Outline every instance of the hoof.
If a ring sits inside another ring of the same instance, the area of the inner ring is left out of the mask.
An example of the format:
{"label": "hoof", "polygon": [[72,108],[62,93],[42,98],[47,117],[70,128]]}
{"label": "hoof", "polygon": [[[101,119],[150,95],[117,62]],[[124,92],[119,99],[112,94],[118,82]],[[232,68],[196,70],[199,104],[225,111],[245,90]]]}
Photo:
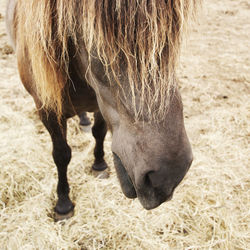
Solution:
{"label": "hoof", "polygon": [[80,116],[80,125],[83,126],[87,126],[91,125],[91,122],[87,116],[85,112]]}
{"label": "hoof", "polygon": [[99,163],[94,163],[92,167],[92,172],[94,176],[100,179],[105,179],[109,178],[109,174],[108,167],[105,161],[103,161]]}
{"label": "hoof", "polygon": [[105,161],[104,161],[97,163],[95,162],[92,167],[92,170],[97,171],[104,171],[108,167]]}
{"label": "hoof", "polygon": [[55,221],[64,220],[62,219],[67,219],[73,216],[74,212],[74,206],[70,199],[68,198],[60,198],[62,199],[58,199],[55,209]]}
{"label": "hoof", "polygon": [[54,218],[55,222],[56,222],[69,219],[70,218],[74,215],[74,210],[70,211],[69,213],[65,214],[59,214],[59,213],[55,211],[54,216]]}
{"label": "hoof", "polygon": [[108,169],[103,170],[105,171],[98,171],[92,170],[93,175],[97,178],[100,179],[105,179],[109,178],[109,174]]}

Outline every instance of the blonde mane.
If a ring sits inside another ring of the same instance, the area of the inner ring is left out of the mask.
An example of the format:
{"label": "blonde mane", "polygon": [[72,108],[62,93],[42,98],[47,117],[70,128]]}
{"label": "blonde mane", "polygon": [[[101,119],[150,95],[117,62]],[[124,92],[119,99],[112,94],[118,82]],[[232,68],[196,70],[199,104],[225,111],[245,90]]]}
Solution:
{"label": "blonde mane", "polygon": [[[119,0],[86,0],[82,1],[70,0],[42,0],[18,0],[17,11],[17,39],[19,49],[27,51],[31,64],[36,90],[44,106],[48,109],[53,109],[60,115],[62,111],[63,96],[68,70],[68,42],[69,38],[74,42],[77,49],[79,38],[84,41],[89,57],[89,64],[93,52],[97,53],[99,59],[105,67],[107,76],[111,79],[110,84],[116,86],[121,90],[125,87],[129,89],[127,95],[131,97],[135,117],[139,117],[146,112],[148,116],[157,119],[163,116],[168,105],[170,92],[175,86],[175,73],[178,62],[181,42],[188,23],[189,17],[194,15],[198,0],[137,0],[133,1]],[[119,79],[126,68],[127,86]]]}

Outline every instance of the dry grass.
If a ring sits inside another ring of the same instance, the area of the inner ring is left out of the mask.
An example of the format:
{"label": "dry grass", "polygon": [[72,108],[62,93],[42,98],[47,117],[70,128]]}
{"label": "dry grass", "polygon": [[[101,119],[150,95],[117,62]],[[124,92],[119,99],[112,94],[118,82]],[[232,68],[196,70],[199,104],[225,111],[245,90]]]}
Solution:
{"label": "dry grass", "polygon": [[250,162],[249,158],[250,128],[250,53],[250,26],[249,22],[250,8],[249,1],[211,0],[205,2],[204,14],[201,18],[200,25],[192,32],[190,40],[182,56],[183,65],[179,73],[182,84],[182,92],[185,108],[186,126],[193,148],[195,159],[191,169],[183,182],[177,189],[173,200],[152,211],[143,210],[138,200],[130,201],[123,196],[114,172],[110,150],[110,135],[105,142],[107,161],[111,167],[111,177],[107,180],[97,180],[88,172],[93,159],[92,153],[94,142],[90,134],[82,132],[79,128],[77,119],[70,120],[68,138],[73,150],[73,156],[69,169],[69,179],[71,186],[71,196],[76,204],[75,216],[67,221],[55,223],[51,216],[55,200],[56,170],[51,157],[51,144],[48,134],[39,121],[31,98],[25,91],[19,81],[15,64],[15,56],[4,52],[7,40],[3,26],[4,2],[0,3],[0,131],[1,144],[0,151],[0,249],[158,249],[250,249]]}

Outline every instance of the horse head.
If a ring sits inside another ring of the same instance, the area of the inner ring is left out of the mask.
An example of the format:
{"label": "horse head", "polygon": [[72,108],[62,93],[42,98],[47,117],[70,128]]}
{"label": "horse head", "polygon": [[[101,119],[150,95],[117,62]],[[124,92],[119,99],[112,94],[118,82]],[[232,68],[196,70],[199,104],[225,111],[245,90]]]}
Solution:
{"label": "horse head", "polygon": [[[98,60],[94,60],[91,69],[92,78],[89,82],[97,94],[97,99],[100,110],[112,133],[112,150],[114,158],[114,163],[123,193],[129,198],[138,198],[145,209],[152,209],[158,206],[165,201],[171,199],[175,188],[181,181],[190,167],[192,160],[192,150],[184,127],[183,108],[181,96],[177,88],[171,93],[168,106],[164,116],[160,121],[150,120],[146,113],[138,120],[135,119],[133,106],[130,97],[123,98],[117,93],[116,88],[112,88],[109,84],[103,68]],[[124,78],[120,81],[123,86],[127,85],[128,79]]]}

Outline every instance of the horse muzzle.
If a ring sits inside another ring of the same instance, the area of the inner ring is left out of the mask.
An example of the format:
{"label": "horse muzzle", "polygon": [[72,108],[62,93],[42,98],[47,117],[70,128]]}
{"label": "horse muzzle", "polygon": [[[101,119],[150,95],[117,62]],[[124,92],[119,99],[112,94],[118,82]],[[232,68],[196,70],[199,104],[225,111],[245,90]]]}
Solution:
{"label": "horse muzzle", "polygon": [[[114,159],[114,163],[119,181],[123,192],[126,197],[131,198],[138,198],[143,207],[148,210],[156,208],[164,202],[171,200],[175,189],[184,177],[191,164],[192,159],[188,162],[182,167],[176,168],[172,165],[168,167],[164,166],[158,171],[151,171],[145,174],[140,176],[139,181],[136,177],[135,184],[133,183],[124,166],[122,162],[118,156],[113,152]],[[176,169],[179,169],[178,174]]]}

